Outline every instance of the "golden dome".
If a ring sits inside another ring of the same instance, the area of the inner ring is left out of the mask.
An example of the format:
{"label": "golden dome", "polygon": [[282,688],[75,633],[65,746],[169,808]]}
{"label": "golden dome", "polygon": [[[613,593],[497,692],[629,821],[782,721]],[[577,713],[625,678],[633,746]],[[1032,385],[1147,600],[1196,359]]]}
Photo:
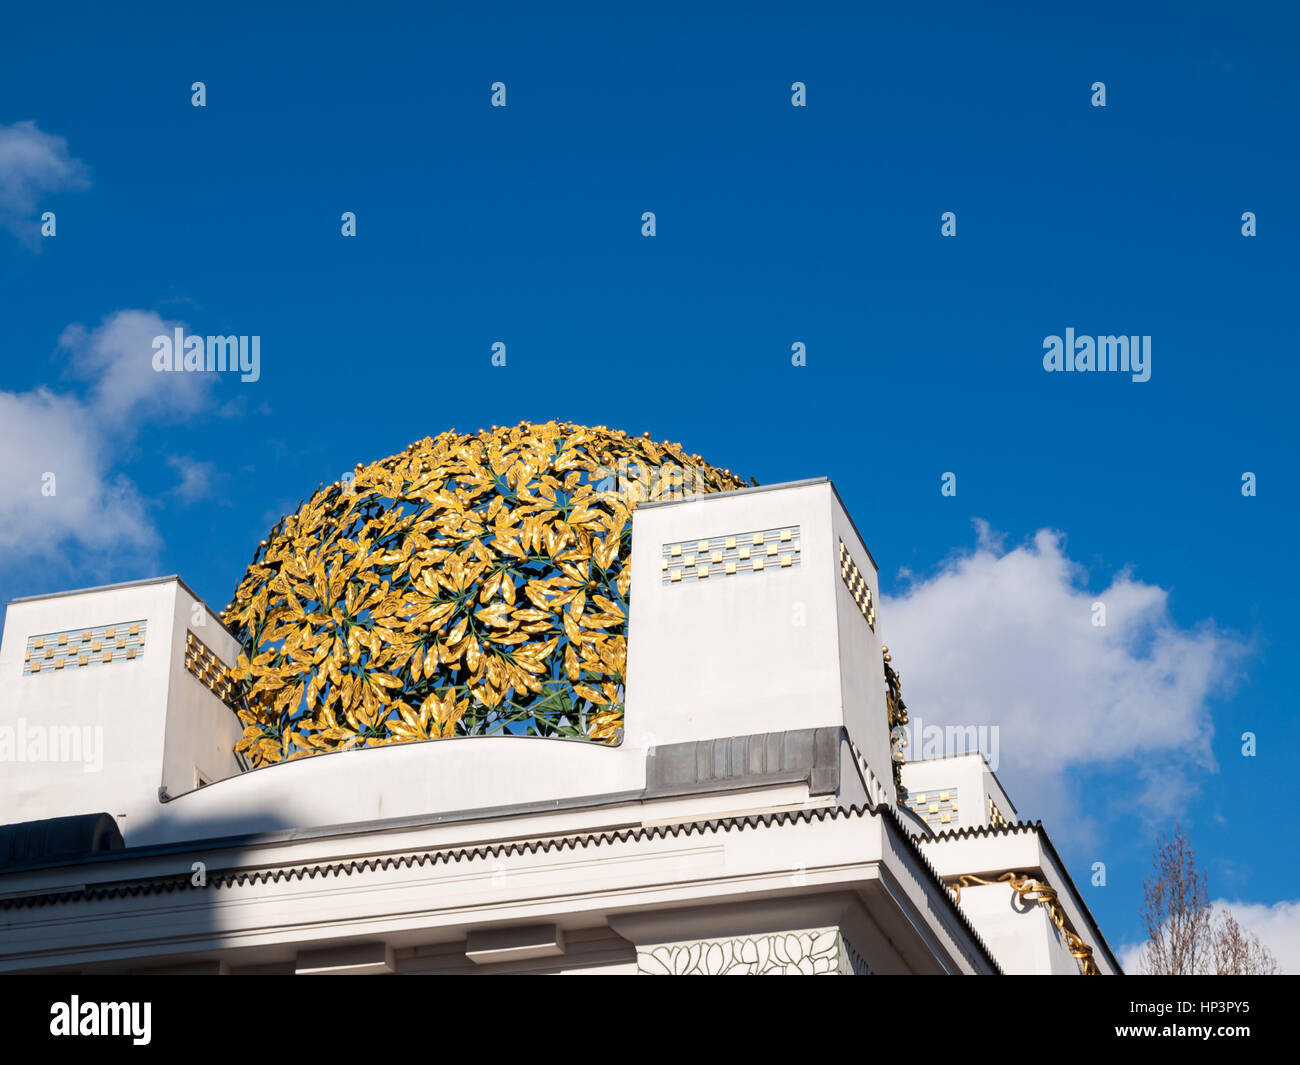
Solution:
{"label": "golden dome", "polygon": [[257,766],[326,751],[454,736],[500,734],[557,736],[614,743],[621,737],[632,510],[639,501],[745,487],[744,481],[668,444],[610,429],[549,422],[426,438],[390,457],[357,469],[353,477],[321,488],[263,540],[223,617],[245,649],[232,673],[245,687],[244,734],[236,747]]}

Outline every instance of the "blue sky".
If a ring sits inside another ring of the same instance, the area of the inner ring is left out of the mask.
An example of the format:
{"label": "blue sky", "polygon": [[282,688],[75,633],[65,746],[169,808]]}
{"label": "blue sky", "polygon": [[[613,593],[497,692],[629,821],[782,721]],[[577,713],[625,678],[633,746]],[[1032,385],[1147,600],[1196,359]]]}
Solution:
{"label": "blue sky", "polygon": [[[1296,832],[1283,798],[1297,744],[1293,551],[1297,443],[1293,328],[1297,210],[1295,15],[1278,5],[1189,5],[1134,14],[1126,5],[1078,5],[1065,12],[934,4],[914,13],[612,16],[595,8],[560,17],[417,6],[290,13],[231,3],[203,11],[70,5],[3,16],[6,62],[0,70],[0,365],[0,599],[172,571],[222,607],[268,526],[317,486],[429,433],[553,417],[652,432],[764,483],[831,475],[876,558],[910,707],[932,721],[988,713],[1004,724],[1002,779],[1027,816],[1043,816],[1114,946],[1138,939],[1140,886],[1154,832],[1181,818],[1210,874],[1210,895],[1253,905],[1291,967],[1300,966],[1300,900],[1293,899]],[[261,380],[157,383],[126,365],[155,318],[199,333],[261,336]],[[1043,372],[1043,339],[1066,331],[1152,336],[1152,379]],[[56,459],[79,469],[52,524],[29,488]],[[1070,627],[1097,597],[1117,603],[1104,647]],[[999,648],[1006,663],[971,655],[968,676],[927,669],[959,646]],[[1009,719],[997,708],[1019,685],[1042,700]],[[1068,749],[1051,742],[1065,719],[1078,724]],[[38,237],[44,210],[57,213],[57,237]],[[492,82],[506,82],[508,107],[489,106]],[[340,236],[341,212],[356,212],[358,236]],[[1093,861],[1107,863],[1106,887],[1087,883]],[[791,107],[792,82],[807,83],[807,108]],[[190,106],[192,82],[206,83],[207,107]],[[957,236],[940,236],[942,212],[956,212]],[[507,367],[489,365],[494,341],[507,344]],[[792,343],[807,345],[807,367],[791,367]],[[1257,474],[1258,495],[1242,497],[1242,472]],[[657,235],[641,236],[642,212],[656,212]],[[1258,734],[1256,757],[1239,753],[1246,730]],[[957,496],[940,496],[945,471],[957,473]],[[1091,106],[1092,82],[1106,83],[1106,107]],[[1244,211],[1257,214],[1258,236],[1242,237]]]}

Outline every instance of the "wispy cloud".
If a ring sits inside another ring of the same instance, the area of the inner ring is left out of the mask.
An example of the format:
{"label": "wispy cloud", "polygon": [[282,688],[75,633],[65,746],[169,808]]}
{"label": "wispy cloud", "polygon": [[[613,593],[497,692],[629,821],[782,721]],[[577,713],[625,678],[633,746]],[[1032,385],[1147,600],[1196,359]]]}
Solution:
{"label": "wispy cloud", "polygon": [[0,125],[0,225],[8,229],[30,248],[36,249],[40,244],[38,210],[41,198],[47,194],[89,186],[89,172],[84,163],[70,155],[65,138],[41,131],[33,121],[20,121],[8,126]]}
{"label": "wispy cloud", "polygon": [[172,490],[172,494],[183,503],[190,504],[209,497],[214,493],[214,485],[218,477],[218,470],[215,462],[198,460],[185,456],[173,456],[168,459],[168,465],[177,471],[181,480]]}
{"label": "wispy cloud", "polygon": [[170,334],[176,323],[165,321],[157,313],[139,310],[122,310],[111,315],[92,331],[77,323],[66,328],[59,339],[60,350],[66,354],[68,376],[86,386],[88,401],[98,419],[108,427],[129,430],[131,423],[143,420],[177,420],[195,414],[211,405],[216,375],[201,373],[158,373],[153,368],[153,338]]}

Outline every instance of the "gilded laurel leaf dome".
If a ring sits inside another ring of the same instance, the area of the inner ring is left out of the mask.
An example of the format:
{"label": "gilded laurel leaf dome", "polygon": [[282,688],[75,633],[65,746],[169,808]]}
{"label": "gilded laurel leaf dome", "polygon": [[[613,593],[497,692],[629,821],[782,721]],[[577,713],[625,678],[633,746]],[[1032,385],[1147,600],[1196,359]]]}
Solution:
{"label": "gilded laurel leaf dome", "polygon": [[404,452],[356,469],[355,476],[321,488],[263,540],[223,617],[244,648],[233,674],[244,688],[244,733],[236,748],[255,766],[327,751],[454,736],[501,734],[552,736],[616,743],[622,732],[632,510],[643,500],[745,487],[745,481],[671,445],[601,427],[549,422],[463,434],[453,430],[412,444]]}

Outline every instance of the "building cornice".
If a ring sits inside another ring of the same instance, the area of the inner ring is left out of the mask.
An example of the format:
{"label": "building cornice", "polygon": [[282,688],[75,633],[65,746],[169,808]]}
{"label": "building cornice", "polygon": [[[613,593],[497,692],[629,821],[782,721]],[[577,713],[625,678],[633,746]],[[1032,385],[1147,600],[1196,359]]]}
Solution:
{"label": "building cornice", "polygon": [[[189,871],[44,892],[37,891],[0,898],[0,911],[91,901],[294,881],[346,877],[363,873],[507,858],[516,855],[592,849],[614,844],[766,829],[828,821],[861,820],[877,817],[892,840],[911,856],[921,871],[940,891],[959,927],[993,972],[1001,974],[1000,966],[892,806],[865,806],[809,808],[733,817],[611,829],[577,834],[543,836],[476,845],[435,848],[345,861],[275,865],[241,869],[207,869],[205,887],[194,886]],[[117,853],[127,859],[130,851]]]}
{"label": "building cornice", "polygon": [[921,843],[930,843],[969,838],[995,836],[1032,832],[1045,833],[1040,821],[1033,822],[1017,821],[998,826],[969,826],[958,829],[949,829],[919,838]]}
{"label": "building cornice", "polygon": [[[609,844],[785,825],[790,823],[833,820],[869,814],[865,807],[825,807],[739,817],[613,829],[572,835],[523,838],[517,840],[471,846],[456,846],[339,862],[313,863],[239,870],[207,872],[207,886],[215,888],[353,874],[437,864],[446,864],[503,858],[518,854],[592,848]],[[0,898],[0,909],[5,909],[168,892],[191,887],[188,872],[57,891]]]}
{"label": "building cornice", "polygon": [[1068,867],[1059,854],[1041,821],[1019,821],[998,826],[970,826],[958,829],[951,829],[929,836],[918,837],[919,843],[932,844],[980,838],[988,838],[1027,834],[1031,834],[1037,837],[1050,861],[1054,864],[1064,882],[1057,890],[1068,890],[1071,899],[1079,908],[1089,927],[1089,938],[1098,950],[1104,953],[1107,960],[1117,973],[1123,973],[1122,967],[1110,948],[1100,927],[1069,872]]}

